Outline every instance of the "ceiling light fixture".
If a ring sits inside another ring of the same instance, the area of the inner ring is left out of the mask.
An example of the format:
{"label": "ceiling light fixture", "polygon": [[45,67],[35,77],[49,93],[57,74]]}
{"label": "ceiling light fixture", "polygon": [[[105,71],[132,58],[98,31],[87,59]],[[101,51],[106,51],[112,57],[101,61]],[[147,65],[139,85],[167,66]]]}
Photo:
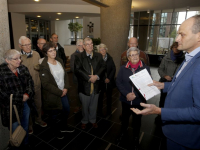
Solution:
{"label": "ceiling light fixture", "polygon": [[34,0],[35,2],[39,2],[41,0]]}
{"label": "ceiling light fixture", "polygon": [[75,18],[79,18],[77,15]]}
{"label": "ceiling light fixture", "polygon": [[40,15],[36,16],[40,18],[41,16]]}
{"label": "ceiling light fixture", "polygon": [[63,13],[58,13],[56,14],[61,15]]}
{"label": "ceiling light fixture", "polygon": [[148,8],[147,13],[150,13],[150,10]]}
{"label": "ceiling light fixture", "polygon": [[59,20],[59,18],[56,18],[56,20]]}
{"label": "ceiling light fixture", "polygon": [[188,5],[186,9],[188,12],[190,9],[190,7]]}

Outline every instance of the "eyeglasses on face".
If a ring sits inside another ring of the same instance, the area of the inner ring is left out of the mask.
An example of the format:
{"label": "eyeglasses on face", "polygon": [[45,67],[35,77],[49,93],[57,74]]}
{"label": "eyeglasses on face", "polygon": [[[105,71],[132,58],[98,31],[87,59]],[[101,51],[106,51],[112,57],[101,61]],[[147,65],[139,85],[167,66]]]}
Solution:
{"label": "eyeglasses on face", "polygon": [[136,57],[140,55],[138,53],[136,54],[127,55],[130,57]]}
{"label": "eyeglasses on face", "polygon": [[89,44],[84,44],[86,47],[93,46],[93,43]]}
{"label": "eyeglasses on face", "polygon": [[78,47],[83,47],[83,45],[78,45]]}
{"label": "eyeglasses on face", "polygon": [[19,58],[12,58],[12,60],[17,61],[17,60],[21,60],[21,57],[17,57]]}
{"label": "eyeglasses on face", "polygon": [[21,45],[23,47],[27,47],[31,46],[31,43],[27,44]]}
{"label": "eyeglasses on face", "polygon": [[48,50],[47,52],[51,53],[56,51],[56,49],[52,49],[54,50]]}

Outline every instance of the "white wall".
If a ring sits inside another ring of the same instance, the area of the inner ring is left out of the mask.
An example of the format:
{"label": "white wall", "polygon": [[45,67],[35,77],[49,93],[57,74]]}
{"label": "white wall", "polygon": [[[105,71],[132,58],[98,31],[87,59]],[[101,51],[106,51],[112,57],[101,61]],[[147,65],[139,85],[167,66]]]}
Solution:
{"label": "white wall", "polygon": [[[71,42],[71,35],[70,35],[71,33],[69,29],[68,28],[68,24],[71,22],[68,20],[64,20],[66,21],[55,21],[55,32],[58,36],[58,41],[61,46],[64,47],[64,45],[70,44]],[[51,30],[53,30],[52,28]]]}
{"label": "white wall", "polygon": [[15,49],[20,50],[19,45],[18,47],[19,43],[18,41],[20,37],[21,36],[26,36],[26,29],[25,16],[24,14],[12,13],[11,14],[12,25],[13,33],[14,45]]}

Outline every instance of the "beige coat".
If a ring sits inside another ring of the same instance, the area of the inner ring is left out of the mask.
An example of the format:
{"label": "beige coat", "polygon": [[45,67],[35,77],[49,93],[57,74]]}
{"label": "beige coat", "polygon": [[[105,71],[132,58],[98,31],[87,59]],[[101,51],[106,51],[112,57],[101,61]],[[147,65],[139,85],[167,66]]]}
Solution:
{"label": "beige coat", "polygon": [[27,59],[27,55],[23,54],[21,56],[22,64],[26,66],[28,69],[31,75],[34,82],[34,90],[36,91],[41,89],[41,84],[39,74],[39,61],[40,57],[38,53],[34,51],[33,50],[33,54],[32,57],[28,57]]}

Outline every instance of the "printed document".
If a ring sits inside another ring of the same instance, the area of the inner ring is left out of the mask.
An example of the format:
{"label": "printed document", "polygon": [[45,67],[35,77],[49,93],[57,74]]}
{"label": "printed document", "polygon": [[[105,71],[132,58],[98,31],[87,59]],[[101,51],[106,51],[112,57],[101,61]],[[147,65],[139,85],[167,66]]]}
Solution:
{"label": "printed document", "polygon": [[146,69],[144,69],[139,72],[129,77],[130,79],[133,83],[143,96],[146,100],[148,100],[155,96],[156,95],[160,94],[160,90],[155,86],[148,86],[148,84],[153,83],[153,81],[150,75]]}

